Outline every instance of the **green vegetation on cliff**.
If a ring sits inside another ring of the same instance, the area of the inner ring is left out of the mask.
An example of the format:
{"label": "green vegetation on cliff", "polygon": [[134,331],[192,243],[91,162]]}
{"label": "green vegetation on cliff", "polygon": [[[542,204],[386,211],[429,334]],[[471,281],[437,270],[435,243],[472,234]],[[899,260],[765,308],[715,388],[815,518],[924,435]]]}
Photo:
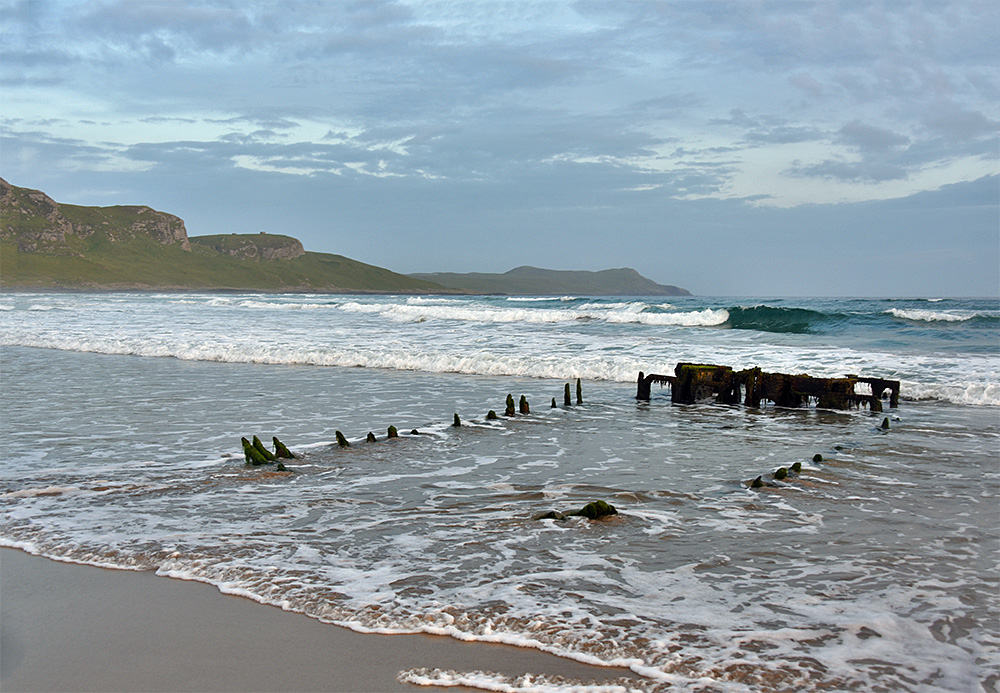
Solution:
{"label": "green vegetation on cliff", "polygon": [[251,290],[264,291],[420,293],[457,293],[432,282],[420,280],[337,255],[304,251],[299,240],[287,236],[263,234],[236,234],[188,238],[183,221],[175,216],[140,206],[88,207],[56,203],[42,192],[13,186],[0,178],[0,286],[7,288]]}
{"label": "green vegetation on cliff", "polygon": [[118,243],[94,244],[81,255],[61,255],[19,252],[13,243],[0,243],[0,287],[9,288],[139,289],[244,290],[262,291],[436,293],[450,291],[432,283],[418,280],[338,255],[308,252],[291,260],[249,260],[223,255],[199,244],[194,237],[189,251],[144,239]]}

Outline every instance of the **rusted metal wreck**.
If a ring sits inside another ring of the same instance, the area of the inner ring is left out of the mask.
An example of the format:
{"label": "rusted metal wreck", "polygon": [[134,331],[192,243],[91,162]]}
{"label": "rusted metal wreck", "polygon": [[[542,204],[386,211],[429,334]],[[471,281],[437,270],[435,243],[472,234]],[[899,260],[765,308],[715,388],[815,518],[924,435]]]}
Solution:
{"label": "rusted metal wreck", "polygon": [[[887,390],[890,408],[898,407],[900,381],[850,375],[840,378],[827,378],[764,372],[758,367],[737,371],[728,366],[706,364],[678,363],[672,375],[646,374],[639,372],[636,398],[649,401],[651,384],[668,385],[671,389],[671,402],[689,404],[710,399],[718,403],[735,404],[742,402],[747,406],[760,407],[762,402],[769,401],[780,407],[797,407],[814,400],[818,408],[843,409],[867,405],[872,412],[883,411],[882,402]],[[870,393],[858,392],[858,384],[869,385]]]}

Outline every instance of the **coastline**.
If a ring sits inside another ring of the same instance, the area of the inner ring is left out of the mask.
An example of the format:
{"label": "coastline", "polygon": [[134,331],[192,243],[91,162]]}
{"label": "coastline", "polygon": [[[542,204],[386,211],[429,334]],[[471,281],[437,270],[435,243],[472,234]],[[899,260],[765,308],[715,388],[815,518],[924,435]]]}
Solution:
{"label": "coastline", "polygon": [[0,595],[2,638],[0,649],[0,687],[4,692],[27,691],[417,691],[422,687],[397,681],[400,670],[434,668],[464,672],[495,671],[514,677],[528,673],[602,682],[633,674],[627,670],[595,667],[530,649],[483,643],[463,643],[445,636],[363,634],[241,597],[223,594],[212,585],[157,576],[153,573],[114,570],[57,561],[5,547],[0,549]]}
{"label": "coastline", "polygon": [[0,285],[0,294],[85,294],[90,293],[103,294],[126,293],[153,294],[261,294],[287,295],[291,294],[340,296],[345,295],[386,296],[460,296],[505,295],[507,294],[476,294],[459,290],[405,291],[350,289],[319,289],[312,287],[292,287],[263,289],[248,287],[209,287],[205,288],[174,286],[152,287],[148,285],[131,284],[121,285],[75,286]]}

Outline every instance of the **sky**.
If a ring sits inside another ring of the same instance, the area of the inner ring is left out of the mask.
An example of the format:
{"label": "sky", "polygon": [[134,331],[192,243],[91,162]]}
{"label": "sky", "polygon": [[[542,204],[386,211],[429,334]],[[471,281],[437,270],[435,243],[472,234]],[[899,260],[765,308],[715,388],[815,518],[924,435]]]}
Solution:
{"label": "sky", "polygon": [[0,176],[15,185],[42,190],[59,202],[90,205],[142,204],[183,217],[189,235],[265,232],[299,237],[307,250],[334,253],[400,272],[503,272],[523,264],[568,271],[631,267],[657,282],[680,286],[702,296],[999,296],[1000,292],[1000,4],[994,0],[916,1],[644,1],[276,0],[235,2],[162,0],[0,0]]}

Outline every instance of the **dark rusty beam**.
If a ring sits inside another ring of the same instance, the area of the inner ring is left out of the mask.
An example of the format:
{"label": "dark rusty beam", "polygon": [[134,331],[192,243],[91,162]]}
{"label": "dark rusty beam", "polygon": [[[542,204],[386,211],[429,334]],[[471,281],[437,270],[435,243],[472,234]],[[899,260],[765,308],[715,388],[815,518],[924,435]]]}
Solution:
{"label": "dark rusty beam", "polygon": [[649,401],[651,396],[650,392],[652,383],[657,383],[661,385],[672,385],[675,379],[673,376],[654,374],[646,375],[640,370],[637,382],[637,390],[636,399]]}

